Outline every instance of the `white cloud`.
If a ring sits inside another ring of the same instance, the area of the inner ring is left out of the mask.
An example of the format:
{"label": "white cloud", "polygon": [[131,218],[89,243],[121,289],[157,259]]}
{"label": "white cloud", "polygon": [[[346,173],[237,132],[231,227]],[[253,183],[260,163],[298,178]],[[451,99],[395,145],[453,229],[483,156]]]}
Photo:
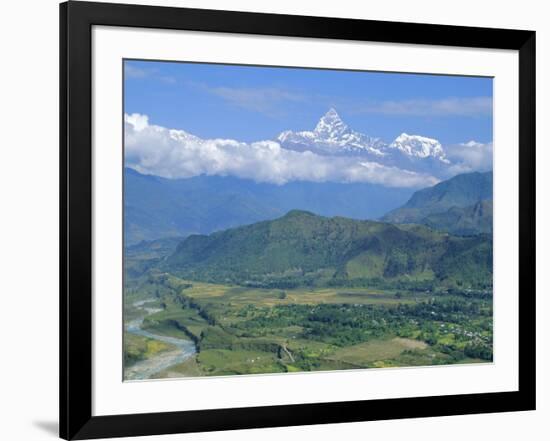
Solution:
{"label": "white cloud", "polygon": [[284,149],[275,141],[265,141],[244,143],[233,140],[218,139],[204,140],[179,130],[172,130],[156,125],[150,125],[146,115],[134,114],[125,116],[125,157],[126,165],[140,172],[170,178],[186,178],[199,175],[228,175],[281,185],[289,181],[338,182],[367,182],[392,187],[423,187],[436,184],[438,180],[431,176],[365,161],[358,158],[321,156],[308,151],[299,152]]}
{"label": "white cloud", "polygon": [[454,174],[462,173],[477,170],[492,170],[493,160],[493,143],[481,143],[474,141],[468,141],[470,142],[445,146],[447,155],[453,164],[450,168],[450,172]]}
{"label": "white cloud", "polygon": [[135,131],[141,131],[146,128],[148,127],[148,117],[149,116],[136,113],[135,113],[128,115],[127,113],[125,116],[125,122],[131,125]]}

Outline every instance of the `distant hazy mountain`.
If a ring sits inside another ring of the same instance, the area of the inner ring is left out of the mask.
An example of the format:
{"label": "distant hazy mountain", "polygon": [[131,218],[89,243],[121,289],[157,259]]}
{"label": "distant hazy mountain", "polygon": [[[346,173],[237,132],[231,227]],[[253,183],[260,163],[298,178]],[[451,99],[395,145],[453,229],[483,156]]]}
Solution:
{"label": "distant hazy mountain", "polygon": [[487,233],[492,232],[492,217],[493,177],[492,172],[479,173],[475,172],[459,175],[428,188],[415,192],[406,204],[399,208],[391,211],[381,219],[386,222],[399,223],[415,223],[424,224],[439,229],[457,234],[466,234]]}
{"label": "distant hazy mountain", "polygon": [[437,282],[438,286],[487,286],[491,285],[492,263],[492,243],[489,236],[457,237],[435,231],[422,226],[397,226],[387,223],[354,220],[341,217],[326,218],[307,212],[295,210],[278,219],[226,230],[208,235],[192,235],[179,244],[174,254],[162,263],[166,269],[188,279],[273,287],[290,287],[296,285],[359,284],[365,281],[380,280],[389,283]]}
{"label": "distant hazy mountain", "polygon": [[194,234],[208,234],[215,231],[278,217],[293,209],[302,209],[329,216],[339,215],[360,219],[377,218],[390,210],[403,204],[413,194],[410,189],[384,187],[379,185],[360,183],[341,184],[337,183],[291,182],[284,185],[261,183],[233,177],[211,176],[201,176],[185,179],[168,179],[141,174],[127,167],[125,171],[125,234],[126,246],[146,240]]}

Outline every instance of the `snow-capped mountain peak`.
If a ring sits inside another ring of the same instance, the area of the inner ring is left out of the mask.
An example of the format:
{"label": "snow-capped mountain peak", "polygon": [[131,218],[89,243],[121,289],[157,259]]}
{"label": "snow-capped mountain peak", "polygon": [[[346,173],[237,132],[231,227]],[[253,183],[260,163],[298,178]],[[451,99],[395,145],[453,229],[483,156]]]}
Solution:
{"label": "snow-capped mountain peak", "polygon": [[435,160],[441,165],[446,165],[450,163],[441,144],[438,140],[422,136],[403,133],[396,138],[390,145],[379,138],[369,136],[351,129],[342,119],[334,108],[330,108],[320,119],[313,131],[302,131],[298,132],[288,131],[283,132],[276,138],[283,148],[298,151],[304,151],[308,150],[323,155],[349,155],[364,157],[390,165],[397,165],[410,164],[410,160],[426,162],[422,160]]}
{"label": "snow-capped mountain peak", "polygon": [[450,163],[446,158],[445,152],[441,144],[438,140],[417,135],[410,135],[406,133],[401,133],[389,146],[390,149],[396,149],[407,156],[419,158],[430,158],[428,157],[436,158],[445,163]]}
{"label": "snow-capped mountain peak", "polygon": [[340,117],[335,109],[331,107],[326,114],[321,117],[313,131],[303,131],[299,132],[287,131],[281,133],[277,139],[284,148],[301,151],[309,150],[324,155],[373,155],[377,157],[384,156],[383,148],[385,147],[385,143],[378,138],[373,138],[350,129]]}
{"label": "snow-capped mountain peak", "polygon": [[320,136],[327,138],[336,138],[349,130],[348,126],[344,123],[334,108],[332,108],[322,117],[321,117],[314,130],[314,132]]}

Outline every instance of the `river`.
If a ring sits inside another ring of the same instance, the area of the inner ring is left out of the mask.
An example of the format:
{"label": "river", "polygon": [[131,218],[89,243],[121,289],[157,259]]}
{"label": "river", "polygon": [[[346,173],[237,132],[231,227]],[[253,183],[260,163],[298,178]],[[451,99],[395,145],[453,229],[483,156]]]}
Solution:
{"label": "river", "polygon": [[176,346],[177,349],[169,351],[163,352],[153,357],[140,361],[125,369],[124,376],[126,380],[145,380],[173,365],[181,363],[195,354],[196,350],[194,343],[190,340],[156,334],[150,332],[141,328],[144,318],[154,313],[162,311],[162,309],[144,306],[157,300],[153,299],[147,299],[132,303],[134,307],[145,312],[143,317],[130,321],[126,326],[126,332],[167,343]]}

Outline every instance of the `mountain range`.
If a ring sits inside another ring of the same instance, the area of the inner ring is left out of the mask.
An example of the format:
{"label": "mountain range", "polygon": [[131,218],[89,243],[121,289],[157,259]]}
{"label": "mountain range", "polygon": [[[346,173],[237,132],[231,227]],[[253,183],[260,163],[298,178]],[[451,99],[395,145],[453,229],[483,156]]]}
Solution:
{"label": "mountain range", "polygon": [[313,131],[294,132],[289,130],[283,132],[276,138],[284,148],[300,151],[309,150],[319,154],[338,155],[342,154],[349,155],[367,155],[377,159],[393,157],[399,154],[414,158],[433,158],[447,164],[449,162],[439,141],[421,136],[402,133],[393,142],[388,144],[380,138],[369,136],[351,129],[332,107],[319,121]]}
{"label": "mountain range", "polygon": [[356,220],[340,217],[322,217],[306,211],[292,210],[283,217],[205,235],[191,235],[178,245],[175,252],[163,262],[163,268],[188,279],[256,286],[285,288],[300,285],[351,285],[383,280],[387,283],[419,283],[427,287],[436,282],[438,286],[480,287],[490,285],[492,278],[492,242],[490,236],[457,237],[418,225],[396,226],[388,223]]}
{"label": "mountain range", "polygon": [[493,221],[493,172],[474,172],[459,175],[430,187],[415,192],[409,200],[401,207],[391,211],[381,218],[382,221],[401,224],[411,223],[422,224],[450,233],[463,235],[483,233],[491,233]]}
{"label": "mountain range", "polygon": [[276,138],[283,148],[298,151],[310,151],[319,155],[354,156],[363,157],[380,164],[388,166],[393,166],[417,172],[430,172],[441,177],[451,165],[451,161],[447,157],[445,150],[438,140],[423,136],[403,133],[390,143],[385,142],[380,138],[367,135],[351,129],[332,107],[320,120],[313,131],[284,131]]}
{"label": "mountain range", "polygon": [[[492,221],[492,173],[463,174],[413,194],[415,188],[411,186],[390,186],[365,182],[291,179],[282,183],[265,182],[224,173],[203,173],[197,176],[178,178],[167,178],[141,173],[130,167],[125,168],[125,244],[132,245],[141,241],[194,234],[207,234],[229,228],[279,217],[293,209],[301,209],[325,216],[341,216],[356,219],[378,219],[394,223],[418,223],[458,234],[471,234],[491,231]],[[325,163],[314,162],[310,165],[306,162],[304,166],[314,172],[327,166],[327,161],[335,169],[355,164],[366,167],[375,175],[398,169],[405,175],[412,173],[434,174],[442,177],[451,172],[453,165],[440,141],[426,137],[403,133],[390,143],[353,130],[340,117],[335,109],[330,109],[320,120],[313,131],[283,132],[276,138],[281,150],[288,152],[312,152],[316,158],[324,158]],[[217,145],[231,145],[232,152],[242,151],[247,146],[232,140],[210,142],[181,130],[171,130],[166,133],[175,149],[193,147],[189,162],[201,152],[215,151]],[[147,125],[147,121],[135,120],[132,127],[139,127],[132,132],[135,137],[144,127],[149,129],[148,147],[156,154],[155,143],[162,143],[164,138],[155,136],[166,131],[161,127]],[[292,162],[294,157],[288,156],[281,164]],[[246,158],[238,157],[235,163],[246,163]],[[269,163],[272,159],[268,155],[263,161]],[[435,177],[429,182],[438,182]]]}
{"label": "mountain range", "polygon": [[168,179],[141,174],[127,167],[125,171],[125,242],[127,246],[147,240],[194,234],[207,234],[233,227],[281,217],[290,210],[299,209],[326,216],[341,216],[356,219],[379,219],[385,222],[400,224],[413,223],[426,225],[433,228],[459,235],[467,235],[492,232],[492,172],[481,173],[477,172],[459,175],[435,185],[415,192],[409,189],[388,188],[379,185],[358,183],[350,184],[302,182],[292,182],[281,186],[231,177],[205,176],[183,179]]}
{"label": "mountain range", "polygon": [[168,179],[140,173],[127,167],[124,172],[125,182],[124,202],[125,212],[125,245],[132,245],[141,241],[193,234],[207,234],[232,227],[280,217],[292,209],[298,208],[329,216],[339,215],[357,219],[378,218],[390,210],[404,204],[413,193],[412,189],[386,187],[369,183],[290,182],[281,186],[228,176],[200,176],[183,179]]}

